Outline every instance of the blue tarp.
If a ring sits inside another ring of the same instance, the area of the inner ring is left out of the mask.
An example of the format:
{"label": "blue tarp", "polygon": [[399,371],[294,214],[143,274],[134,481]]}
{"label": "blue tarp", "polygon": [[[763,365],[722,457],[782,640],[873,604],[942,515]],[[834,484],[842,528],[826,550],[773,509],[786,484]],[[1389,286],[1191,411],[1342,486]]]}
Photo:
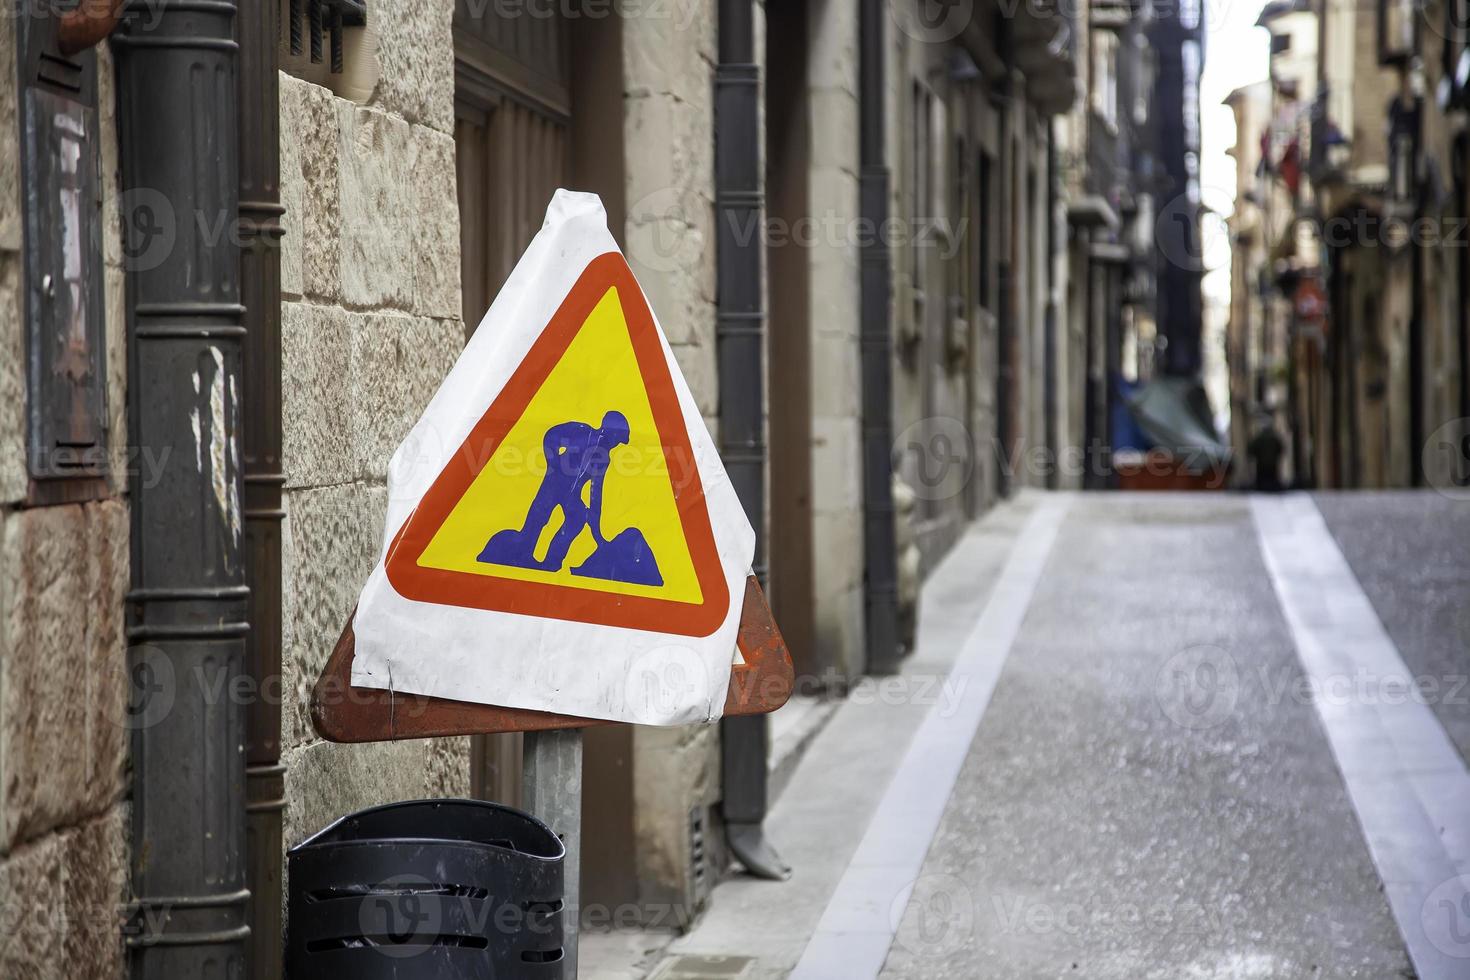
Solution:
{"label": "blue tarp", "polygon": [[1151,448],[1151,442],[1138,423],[1127,403],[1136,395],[1139,385],[1115,375],[1114,388],[1116,395],[1112,402],[1110,426],[1110,444],[1114,452],[1133,450],[1141,452]]}
{"label": "blue tarp", "polygon": [[1200,381],[1188,377],[1162,376],[1136,385],[1116,377],[1112,430],[1114,449],[1162,450],[1182,459],[1193,469],[1202,471],[1228,461],[1230,450],[1214,429],[1208,397]]}

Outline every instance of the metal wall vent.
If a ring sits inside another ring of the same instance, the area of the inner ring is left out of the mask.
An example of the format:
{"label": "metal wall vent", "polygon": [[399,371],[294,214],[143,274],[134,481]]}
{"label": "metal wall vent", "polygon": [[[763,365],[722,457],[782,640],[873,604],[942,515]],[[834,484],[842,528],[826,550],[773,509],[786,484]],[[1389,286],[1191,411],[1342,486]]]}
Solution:
{"label": "metal wall vent", "polygon": [[693,896],[693,903],[696,908],[704,903],[712,887],[712,874],[709,867],[709,859],[706,844],[706,833],[707,811],[703,806],[696,806],[690,809],[689,822],[691,892]]}
{"label": "metal wall vent", "polygon": [[301,56],[309,49],[311,64],[321,64],[324,59],[324,48],[330,48],[330,71],[339,74],[344,71],[344,28],[365,26],[367,19],[366,0],[287,0],[286,28],[291,56]]}

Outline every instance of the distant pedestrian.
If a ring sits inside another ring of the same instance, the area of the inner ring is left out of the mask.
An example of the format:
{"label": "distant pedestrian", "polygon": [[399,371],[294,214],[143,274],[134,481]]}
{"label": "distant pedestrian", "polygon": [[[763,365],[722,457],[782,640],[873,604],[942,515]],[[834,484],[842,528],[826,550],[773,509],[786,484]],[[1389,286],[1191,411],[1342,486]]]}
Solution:
{"label": "distant pedestrian", "polygon": [[1281,461],[1284,454],[1284,443],[1269,416],[1265,416],[1259,426],[1257,432],[1248,445],[1247,450],[1253,462],[1254,472],[1254,490],[1262,492],[1279,492],[1284,489],[1281,477]]}

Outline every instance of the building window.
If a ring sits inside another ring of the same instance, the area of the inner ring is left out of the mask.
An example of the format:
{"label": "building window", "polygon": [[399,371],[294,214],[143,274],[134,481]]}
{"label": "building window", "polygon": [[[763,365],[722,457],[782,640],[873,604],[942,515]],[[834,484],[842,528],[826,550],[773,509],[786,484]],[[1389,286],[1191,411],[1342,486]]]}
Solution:
{"label": "building window", "polygon": [[1111,31],[1098,31],[1093,33],[1092,57],[1093,65],[1093,84],[1091,96],[1093,110],[1111,129],[1117,130],[1117,76],[1116,71],[1118,38]]}
{"label": "building window", "polygon": [[1418,18],[1415,0],[1378,0],[1378,33],[1379,59],[1381,64],[1395,64],[1402,63],[1413,57],[1417,49],[1417,30]]}
{"label": "building window", "polygon": [[976,295],[978,304],[988,310],[994,310],[993,279],[993,231],[995,224],[993,209],[993,186],[994,160],[990,154],[982,150],[978,156],[977,179],[977,212],[979,225],[977,231]]}
{"label": "building window", "polygon": [[948,366],[955,370],[964,363],[969,347],[968,328],[975,299],[969,289],[971,283],[967,272],[972,244],[967,218],[971,200],[970,147],[964,134],[955,134],[952,140],[950,191],[947,213],[937,220],[934,241],[941,246],[948,292],[947,315],[944,325]]}
{"label": "building window", "polygon": [[1448,89],[1448,106],[1463,109],[1470,108],[1470,42],[1470,4],[1470,0],[1447,0],[1444,6],[1444,21],[1439,32],[1443,39],[1441,55],[1441,72]]}
{"label": "building window", "polygon": [[[927,86],[920,82],[915,82],[913,87],[912,122],[912,161],[910,195],[910,212],[912,221],[908,236],[911,242],[923,231],[926,223],[933,218],[933,176],[932,129],[934,96]],[[921,249],[910,244],[911,268],[916,295],[921,304],[924,285]]]}
{"label": "building window", "polygon": [[[950,178],[951,192],[948,211],[944,218],[943,234],[948,237],[951,250],[967,249],[970,241],[967,218],[971,191],[970,154],[968,142],[963,134],[956,134],[953,138],[952,171]],[[958,251],[952,251],[961,260],[951,264],[951,291],[955,297],[962,296],[966,289],[965,255]],[[966,310],[959,315],[969,315]]]}
{"label": "building window", "polygon": [[1137,68],[1136,83],[1133,88],[1132,120],[1135,126],[1143,127],[1148,122],[1150,102],[1154,90],[1156,74],[1156,57],[1148,42],[1147,36],[1141,33],[1133,36]]}

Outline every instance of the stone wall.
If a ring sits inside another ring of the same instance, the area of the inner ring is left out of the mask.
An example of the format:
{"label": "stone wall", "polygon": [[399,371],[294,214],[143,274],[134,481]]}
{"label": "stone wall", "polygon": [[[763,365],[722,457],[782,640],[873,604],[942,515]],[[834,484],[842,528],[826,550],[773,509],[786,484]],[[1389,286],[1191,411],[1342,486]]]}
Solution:
{"label": "stone wall", "polygon": [[[1467,246],[1466,201],[1457,197],[1454,146],[1462,124],[1455,119],[1456,113],[1445,113],[1437,99],[1424,99],[1421,112],[1423,166],[1444,191],[1432,197],[1424,209],[1425,216],[1440,222],[1441,240],[1424,248],[1419,279],[1414,288],[1420,290],[1424,340],[1420,363],[1424,384],[1417,410],[1422,413],[1424,438],[1431,446],[1437,443],[1433,433],[1461,415],[1461,392],[1468,380],[1461,375],[1460,307],[1470,297],[1461,278],[1461,258]],[[1426,481],[1431,487],[1454,485],[1456,455],[1413,445],[1410,453],[1420,455]],[[1425,91],[1436,92],[1449,83],[1440,53],[1441,36],[1436,31],[1423,31],[1422,36]],[[1444,0],[1425,9],[1426,23],[1444,24]]]}
{"label": "stone wall", "polygon": [[[920,553],[920,570],[927,574],[947,552],[967,521],[991,504],[998,484],[996,443],[1000,291],[996,264],[1005,254],[1010,194],[1003,185],[1005,153],[999,142],[1002,116],[1016,100],[994,107],[978,98],[972,84],[952,80],[948,65],[956,47],[925,42],[926,33],[910,9],[894,22],[888,71],[888,161],[892,180],[891,216],[901,232],[891,243],[893,264],[893,448],[901,479],[913,490],[914,502],[908,513],[899,512],[900,541],[911,535]],[[981,150],[992,157],[992,200],[987,215],[972,197]],[[991,231],[991,282],[988,308],[980,296],[978,278],[980,235],[987,222]],[[915,200],[921,162],[917,129],[927,129],[927,186],[922,200]],[[956,146],[963,145],[969,191],[958,200]],[[914,94],[920,85],[933,98],[927,120],[919,118]]]}
{"label": "stone wall", "polygon": [[[859,186],[858,18],[855,5],[837,0],[815,0],[809,6],[808,105],[811,146],[808,199],[816,233],[811,235],[808,321],[811,334],[812,597],[818,662],[833,665],[851,676],[862,672],[865,663],[864,566],[861,423],[862,393],[860,366],[860,280],[857,229]],[[793,242],[804,240],[793,228]]]}
{"label": "stone wall", "polygon": [[[718,379],[716,374],[713,66],[717,60],[714,0],[695,0],[689,5],[675,5],[680,17],[630,16],[622,22],[624,106],[623,145],[627,216],[625,235],[627,258],[657,315],[704,418],[718,440]],[[669,908],[677,919],[686,919],[701,900],[691,868],[690,814],[694,810],[706,811],[719,800],[720,782],[718,727],[649,728],[640,726],[633,731],[634,840],[640,909],[647,920],[668,923]]]}
{"label": "stone wall", "polygon": [[[908,240],[893,242],[894,450],[900,475],[918,497],[909,521],[926,571],[941,559],[965,524],[994,503],[999,488],[1045,487],[1053,472],[1049,443],[1063,456],[1081,443],[1081,376],[1085,366],[1083,305],[1071,303],[1070,293],[1084,293],[1085,281],[1072,285],[1064,209],[1052,209],[1049,143],[1054,130],[1061,153],[1084,159],[1086,101],[1056,120],[1044,115],[1023,71],[996,67],[1008,52],[978,49],[969,52],[980,75],[973,81],[954,77],[959,43],[934,43],[911,7],[897,4],[890,31],[886,82],[888,163],[892,174],[891,213]],[[981,151],[990,160],[989,208],[977,202]],[[978,278],[982,234],[989,228],[988,284],[983,293]],[[1001,342],[1007,346],[1007,403],[998,404]],[[1048,422],[1048,329],[1053,344],[1054,414]],[[1002,447],[998,431],[1000,414],[1005,414],[1011,443]],[[930,100],[927,119],[916,118],[920,91]],[[1075,486],[1080,482],[1075,465],[1060,483]],[[1009,282],[1000,282],[1002,265],[1009,268]],[[916,173],[927,163],[927,180]],[[963,148],[963,174],[956,152]]]}
{"label": "stone wall", "polygon": [[1354,13],[1353,41],[1354,49],[1351,64],[1352,113],[1352,138],[1348,171],[1348,178],[1366,183],[1386,181],[1388,161],[1386,106],[1399,87],[1393,69],[1380,66],[1378,62],[1378,37],[1371,13],[1358,16],[1354,5],[1342,4],[1343,9]]}
{"label": "stone wall", "polygon": [[469,795],[468,739],[440,739],[369,745],[337,745],[317,739],[307,714],[308,695],[382,548],[389,458],[453,364],[465,339],[460,313],[458,210],[455,194],[451,4],[387,0],[372,8],[379,24],[381,79],[365,105],[353,104],[319,85],[281,75],[282,200],[286,208],[282,263],[283,458],[287,478],[283,535],[283,760],[287,766],[285,836],[288,848],[346,811],[405,798]]}
{"label": "stone wall", "polygon": [[1031,132],[1032,114],[1026,100],[1026,78],[1021,72],[1012,70],[1007,108],[1007,133],[1010,143],[1003,149],[1007,162],[1002,168],[1005,175],[1000,198],[1010,212],[1006,235],[999,246],[1009,258],[1012,272],[1010,341],[1013,370],[1010,417],[1014,442],[1006,448],[1009,485],[1013,492],[1031,484],[1033,473],[1025,464],[1032,447],[1038,444],[1040,432],[1033,428],[1033,407],[1042,396],[1035,374],[1036,355],[1042,343],[1034,311],[1035,257],[1033,249],[1033,200],[1028,193],[1028,179],[1033,167]]}
{"label": "stone wall", "polygon": [[1023,224],[1026,236],[1027,264],[1027,314],[1024,329],[1029,339],[1025,369],[1028,375],[1026,408],[1023,418],[1029,452],[1018,463],[1017,486],[1045,487],[1048,473],[1045,456],[1048,445],[1046,414],[1048,387],[1046,380],[1047,317],[1046,313],[1051,257],[1049,250],[1049,180],[1045,121],[1032,111],[1027,113],[1025,150],[1028,169],[1022,187],[1028,194],[1026,218]]}
{"label": "stone wall", "polygon": [[122,464],[126,443],[121,246],[116,211],[117,165],[110,58],[105,46],[99,51],[100,148],[104,214],[104,237],[109,423],[113,462],[109,493],[99,500],[79,505],[27,507],[25,354],[14,16],[0,17],[0,341],[0,978],[120,978],[124,966],[118,915],[127,879],[126,753],[128,744],[123,603],[129,575],[126,476]]}

